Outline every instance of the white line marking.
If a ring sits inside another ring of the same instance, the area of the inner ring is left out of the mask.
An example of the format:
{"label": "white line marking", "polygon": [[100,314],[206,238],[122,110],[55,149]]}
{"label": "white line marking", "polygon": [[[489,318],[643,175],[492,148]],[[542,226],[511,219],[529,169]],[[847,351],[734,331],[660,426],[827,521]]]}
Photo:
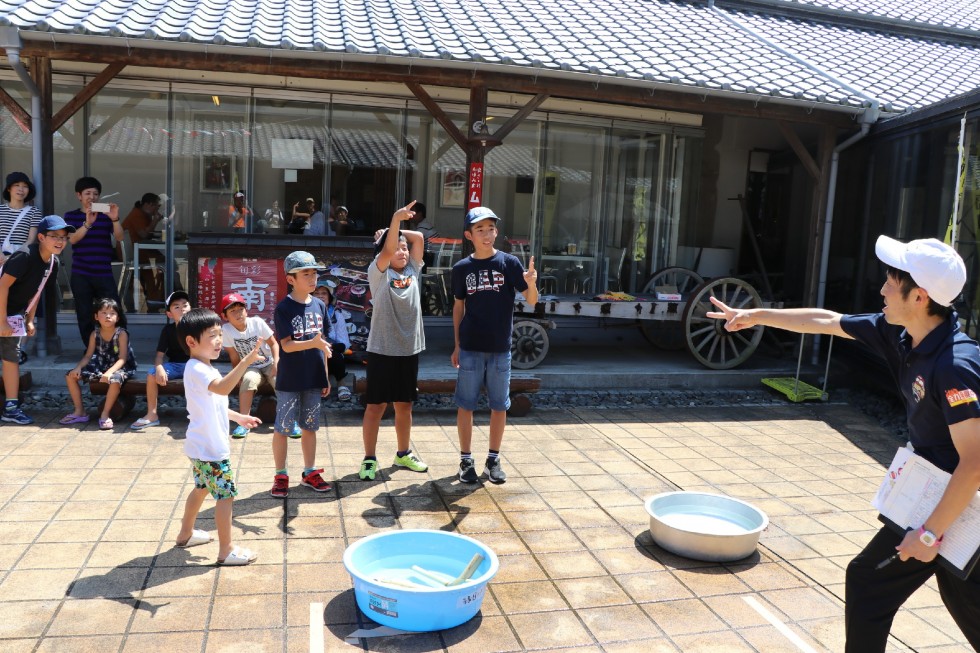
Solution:
{"label": "white line marking", "polygon": [[784,623],[780,621],[766,608],[752,596],[743,596],[742,598],[755,610],[783,635],[805,653],[818,653],[814,648],[804,641]]}
{"label": "white line marking", "polygon": [[310,624],[309,647],[310,653],[324,653],[324,624],[323,620],[324,606],[322,603],[310,603]]}

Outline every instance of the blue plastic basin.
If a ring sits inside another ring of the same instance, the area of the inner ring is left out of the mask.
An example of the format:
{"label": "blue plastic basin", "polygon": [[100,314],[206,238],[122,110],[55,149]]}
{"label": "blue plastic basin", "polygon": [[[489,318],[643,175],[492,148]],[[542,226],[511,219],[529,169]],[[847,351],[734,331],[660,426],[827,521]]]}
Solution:
{"label": "blue plastic basin", "polygon": [[[453,533],[436,530],[415,529],[381,533],[369,536],[350,545],[344,553],[343,562],[353,581],[357,605],[367,617],[383,625],[407,631],[426,632],[455,627],[471,619],[480,609],[488,581],[498,572],[499,562],[493,551],[475,539]],[[449,587],[438,586],[429,578],[412,570],[414,565],[445,579],[457,578],[477,552],[485,557],[471,578],[461,585]]]}

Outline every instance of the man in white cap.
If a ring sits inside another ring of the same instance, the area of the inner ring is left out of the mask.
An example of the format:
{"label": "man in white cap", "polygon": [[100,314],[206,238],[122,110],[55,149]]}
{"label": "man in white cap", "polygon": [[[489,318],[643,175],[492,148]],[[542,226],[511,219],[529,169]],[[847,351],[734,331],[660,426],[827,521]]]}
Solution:
{"label": "man in white cap", "polygon": [[937,563],[943,535],[969,503],[980,486],[980,351],[976,342],[961,332],[952,304],[966,283],[965,263],[953,248],[933,238],[903,243],[882,235],[876,243],[876,255],[886,266],[886,280],[880,291],[885,303],[880,314],[844,315],[824,309],[734,309],[711,297],[717,311],[706,316],[725,320],[725,329],[732,331],[759,326],[770,326],[800,333],[818,333],[858,340],[883,357],[890,372],[898,382],[907,413],[910,441],[916,453],[953,476],[936,508],[922,522],[903,534],[884,526],[859,555],[852,560],[846,571],[846,649],[847,653],[872,653],[885,650],[889,631],[896,612],[909,596],[935,573],[944,604],[973,647],[980,651],[980,583],[972,577],[963,581]]}

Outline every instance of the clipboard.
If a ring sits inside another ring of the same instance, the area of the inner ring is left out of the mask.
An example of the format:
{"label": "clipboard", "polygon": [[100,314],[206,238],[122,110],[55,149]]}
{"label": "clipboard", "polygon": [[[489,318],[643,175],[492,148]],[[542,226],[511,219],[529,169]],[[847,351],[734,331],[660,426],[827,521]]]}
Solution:
{"label": "clipboard", "polygon": [[[897,533],[903,533],[922,524],[939,502],[952,475],[906,448],[900,448],[888,469],[872,504],[879,512],[879,519]],[[970,575],[980,559],[980,493],[976,493],[965,509],[944,534],[944,542],[939,553],[938,562],[957,577],[964,579]]]}

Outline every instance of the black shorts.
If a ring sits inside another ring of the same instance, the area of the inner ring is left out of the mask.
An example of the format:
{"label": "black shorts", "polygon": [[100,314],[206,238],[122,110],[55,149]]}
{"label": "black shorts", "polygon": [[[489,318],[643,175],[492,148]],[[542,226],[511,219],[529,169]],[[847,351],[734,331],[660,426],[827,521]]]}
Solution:
{"label": "black shorts", "polygon": [[388,356],[369,352],[367,358],[367,381],[366,404],[378,404],[394,402],[413,402],[417,399],[418,355],[406,356]]}

